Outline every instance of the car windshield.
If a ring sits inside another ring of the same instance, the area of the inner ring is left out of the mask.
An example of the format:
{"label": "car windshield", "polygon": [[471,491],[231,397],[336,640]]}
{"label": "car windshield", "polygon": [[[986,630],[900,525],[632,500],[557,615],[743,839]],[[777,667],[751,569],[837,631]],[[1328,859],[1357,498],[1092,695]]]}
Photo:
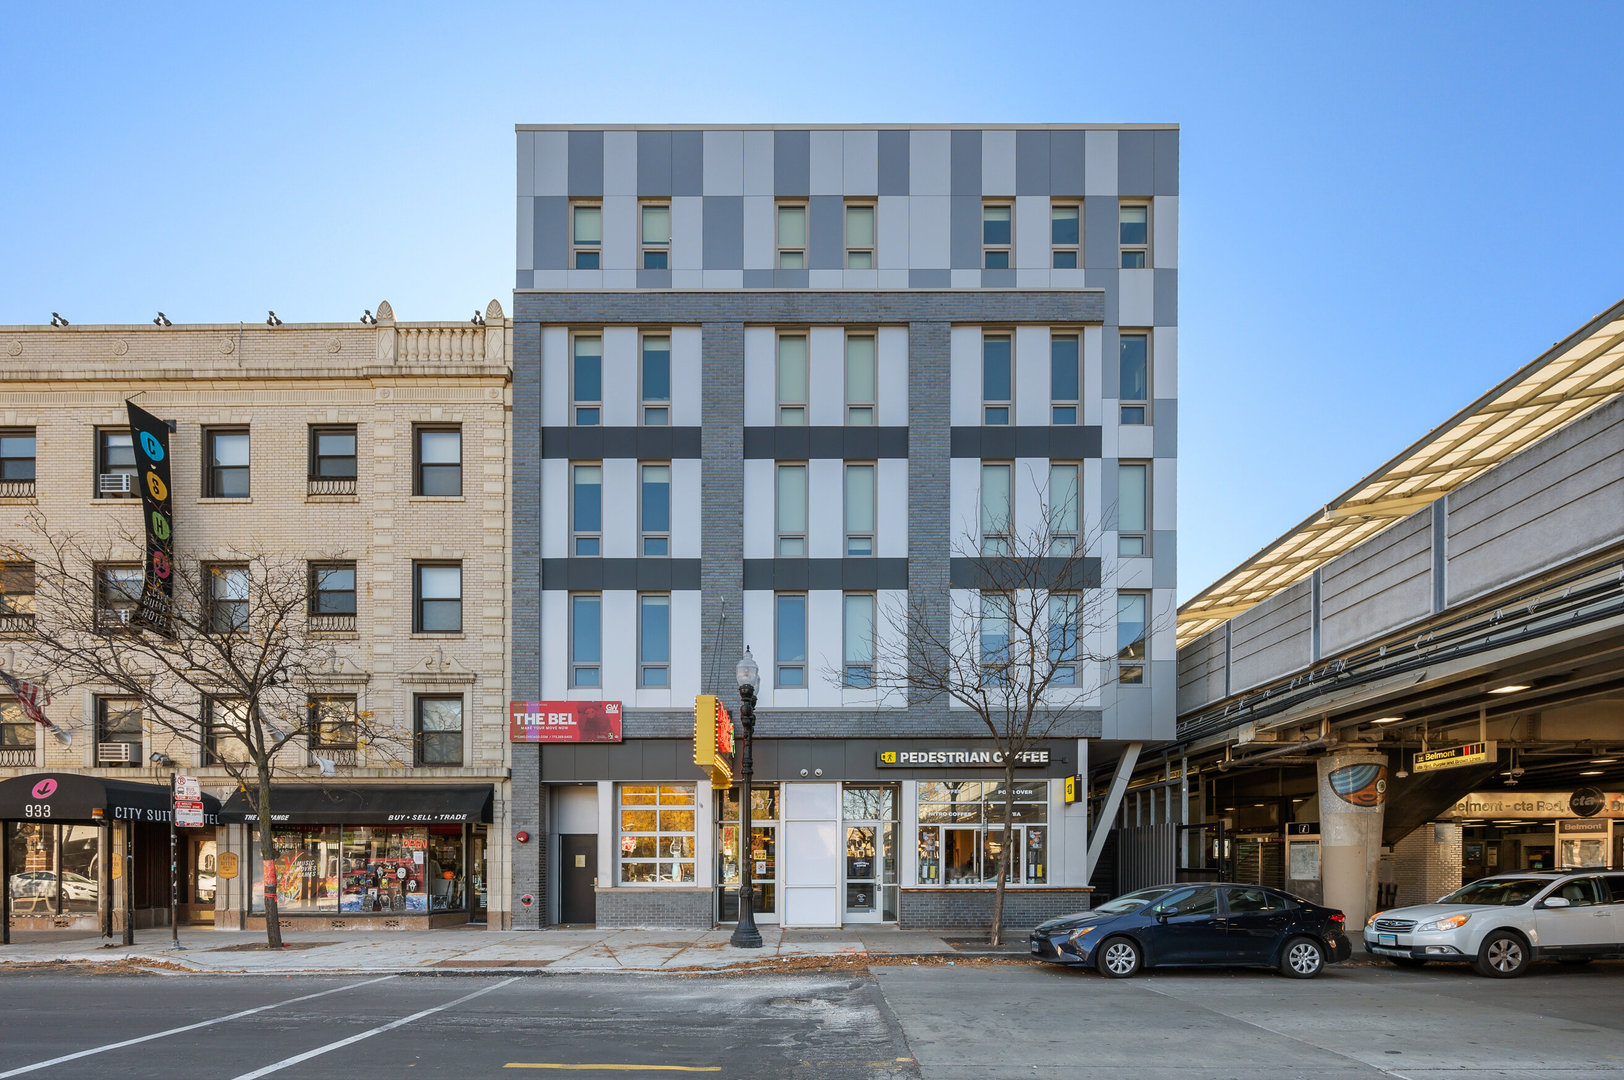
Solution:
{"label": "car windshield", "polygon": [[1511,878],[1507,879],[1486,879],[1474,882],[1441,899],[1440,904],[1466,904],[1504,906],[1513,906],[1525,903],[1548,885],[1551,880],[1540,878]]}
{"label": "car windshield", "polygon": [[1153,902],[1172,890],[1168,886],[1143,890],[1125,895],[1092,909],[1097,912],[1113,914],[1131,912]]}

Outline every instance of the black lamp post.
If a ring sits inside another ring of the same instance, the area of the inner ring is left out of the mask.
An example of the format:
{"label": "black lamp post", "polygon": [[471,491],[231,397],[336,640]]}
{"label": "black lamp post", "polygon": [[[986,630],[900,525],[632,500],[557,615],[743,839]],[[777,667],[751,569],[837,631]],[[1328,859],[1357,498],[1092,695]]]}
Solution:
{"label": "black lamp post", "polygon": [[736,670],[741,705],[740,714],[743,731],[741,774],[741,812],[740,871],[737,924],[730,940],[732,946],[742,948],[761,948],[764,942],[755,922],[753,908],[753,863],[751,797],[753,769],[752,742],[755,723],[754,709],[759,678],[759,669],[748,649]]}

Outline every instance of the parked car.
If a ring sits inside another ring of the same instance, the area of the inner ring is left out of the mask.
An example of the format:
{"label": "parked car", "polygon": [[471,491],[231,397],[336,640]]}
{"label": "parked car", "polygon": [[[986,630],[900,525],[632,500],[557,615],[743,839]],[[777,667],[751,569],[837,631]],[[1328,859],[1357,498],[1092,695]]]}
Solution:
{"label": "parked car", "polygon": [[1344,914],[1277,890],[1248,884],[1221,883],[1196,885],[1168,884],[1124,895],[1091,910],[1051,920],[1035,928],[1030,937],[1030,955],[1052,963],[1092,966],[1107,977],[1126,978],[1145,967],[1191,965],[1251,965],[1272,967],[1288,977],[1310,978],[1319,974],[1325,964],[1347,959],[1353,950],[1343,931]]}
{"label": "parked car", "polygon": [[1470,962],[1481,975],[1506,978],[1522,975],[1533,961],[1549,959],[1580,964],[1596,958],[1624,956],[1624,873],[1590,870],[1507,872],[1475,881],[1433,903],[1379,911],[1369,919],[1363,933],[1366,950],[1402,966],[1419,966],[1431,962]]}

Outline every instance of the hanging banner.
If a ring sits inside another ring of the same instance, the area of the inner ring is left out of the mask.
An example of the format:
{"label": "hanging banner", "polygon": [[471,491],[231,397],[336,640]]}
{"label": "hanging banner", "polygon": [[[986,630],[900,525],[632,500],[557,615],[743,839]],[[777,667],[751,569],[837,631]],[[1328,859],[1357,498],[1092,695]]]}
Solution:
{"label": "hanging banner", "polygon": [[1494,740],[1416,752],[1411,765],[1411,772],[1425,772],[1495,762],[1497,755],[1497,744]]}
{"label": "hanging banner", "polygon": [[141,598],[132,615],[132,624],[167,638],[175,638],[172,622],[173,600],[173,507],[167,423],[126,401],[133,443],[147,540],[147,554]]}

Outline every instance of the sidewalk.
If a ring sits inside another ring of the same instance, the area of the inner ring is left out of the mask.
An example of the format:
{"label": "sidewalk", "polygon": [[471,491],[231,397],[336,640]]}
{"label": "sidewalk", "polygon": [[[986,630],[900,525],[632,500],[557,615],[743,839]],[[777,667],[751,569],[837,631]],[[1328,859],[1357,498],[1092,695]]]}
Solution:
{"label": "sidewalk", "polygon": [[993,951],[977,931],[915,931],[883,926],[794,931],[763,925],[764,947],[758,950],[736,949],[729,944],[731,930],[565,929],[537,931],[435,930],[394,933],[284,931],[285,949],[278,953],[264,951],[264,932],[214,930],[203,927],[183,927],[179,933],[183,950],[174,951],[168,927],[137,931],[135,946],[123,946],[119,940],[46,931],[13,931],[13,944],[0,947],[0,974],[16,964],[150,964],[156,968],[226,974],[344,974],[592,973],[709,970],[828,958],[1023,956],[1025,936],[1007,931],[1005,946]]}

